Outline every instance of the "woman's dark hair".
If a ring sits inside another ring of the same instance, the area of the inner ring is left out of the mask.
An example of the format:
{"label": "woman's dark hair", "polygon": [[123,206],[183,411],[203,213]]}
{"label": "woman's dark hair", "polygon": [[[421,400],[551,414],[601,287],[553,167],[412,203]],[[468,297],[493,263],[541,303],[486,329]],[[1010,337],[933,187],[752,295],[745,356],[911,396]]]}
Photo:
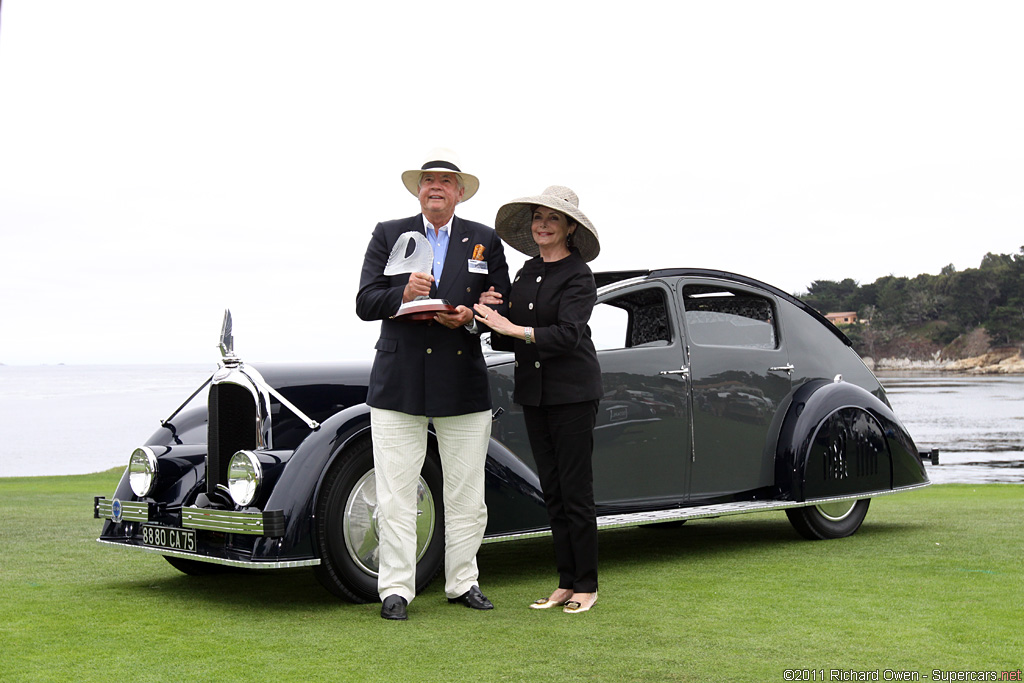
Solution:
{"label": "woman's dark hair", "polygon": [[[567,227],[577,226],[580,224],[576,220],[566,213],[555,209],[550,209],[556,212],[563,216],[567,223]],[[540,209],[542,205],[532,205],[531,214],[536,212],[539,207]],[[543,208],[552,208],[546,206]]]}

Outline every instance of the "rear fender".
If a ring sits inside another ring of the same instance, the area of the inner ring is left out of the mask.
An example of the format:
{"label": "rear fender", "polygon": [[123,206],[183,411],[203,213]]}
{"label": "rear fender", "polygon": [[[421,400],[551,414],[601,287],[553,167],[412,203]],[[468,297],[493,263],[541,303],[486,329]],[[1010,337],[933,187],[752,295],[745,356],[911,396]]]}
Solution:
{"label": "rear fender", "polygon": [[927,482],[927,477],[911,438],[888,405],[865,389],[851,383],[816,380],[804,384],[796,390],[781,429],[776,456],[776,488],[783,499],[799,501],[883,491]]}

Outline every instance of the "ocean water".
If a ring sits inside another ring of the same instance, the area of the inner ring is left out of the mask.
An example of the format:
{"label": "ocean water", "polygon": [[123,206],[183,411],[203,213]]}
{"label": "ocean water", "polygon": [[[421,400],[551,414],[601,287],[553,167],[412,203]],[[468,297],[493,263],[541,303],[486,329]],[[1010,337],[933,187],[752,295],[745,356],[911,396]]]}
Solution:
{"label": "ocean water", "polygon": [[[160,420],[166,418],[214,372],[216,364],[194,365],[0,366],[0,477],[21,476],[85,474],[126,465],[133,449],[147,440],[159,427]],[[195,399],[205,400],[205,393]]]}
{"label": "ocean water", "polygon": [[[215,364],[204,365],[44,366],[0,366],[0,477],[81,474],[125,466],[131,451],[159,428],[159,421],[169,416],[216,368]],[[921,450],[940,448],[940,465],[927,465],[930,478],[937,483],[960,482],[969,483],[1002,482],[1024,483],[1024,376],[984,377],[880,373],[880,377],[897,414]],[[193,400],[205,401],[205,391]]]}
{"label": "ocean water", "polygon": [[930,479],[936,483],[961,482],[971,483],[1000,482],[1024,483],[1024,376],[963,376],[943,374],[879,373],[879,377],[898,417],[913,437],[919,450],[940,449],[940,465],[927,467]]}

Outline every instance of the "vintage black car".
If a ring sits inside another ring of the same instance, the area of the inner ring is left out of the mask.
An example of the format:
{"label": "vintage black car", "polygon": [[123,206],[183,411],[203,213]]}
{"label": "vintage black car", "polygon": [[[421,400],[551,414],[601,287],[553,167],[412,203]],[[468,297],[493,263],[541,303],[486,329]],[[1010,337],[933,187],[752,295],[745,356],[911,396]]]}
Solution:
{"label": "vintage black car", "polygon": [[[799,300],[767,284],[727,272],[692,269],[598,273],[599,299],[591,324],[602,367],[605,395],[600,404],[594,456],[595,491],[601,528],[667,523],[759,511],[784,511],[800,534],[810,539],[843,538],[859,529],[872,497],[929,485],[916,445],[891,410],[884,391],[839,330]],[[251,366],[234,356],[228,313],[221,336],[222,359],[213,375],[133,454],[113,497],[94,499],[94,515],[104,521],[100,543],[157,553],[184,573],[199,574],[231,567],[272,569],[311,566],[327,590],[351,601],[376,601],[377,527],[369,410],[365,403],[370,363]],[[520,408],[512,402],[513,355],[488,353],[494,417],[487,465],[488,543],[548,534],[546,514]],[[420,481],[418,591],[438,573],[443,561],[441,470],[433,442]],[[206,403],[196,399],[206,389]]]}

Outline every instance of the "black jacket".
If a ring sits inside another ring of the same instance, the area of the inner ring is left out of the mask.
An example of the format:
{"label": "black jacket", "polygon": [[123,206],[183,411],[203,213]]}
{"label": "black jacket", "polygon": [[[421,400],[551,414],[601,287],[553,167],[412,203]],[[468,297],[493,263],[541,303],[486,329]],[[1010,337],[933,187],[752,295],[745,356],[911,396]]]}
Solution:
{"label": "black jacket", "polygon": [[[356,302],[356,313],[362,320],[381,320],[381,328],[370,378],[367,404],[373,407],[432,417],[453,416],[491,409],[486,368],[478,335],[461,328],[452,330],[434,322],[417,322],[391,318],[400,306],[409,274],[384,276],[383,271],[392,248],[399,236],[408,231],[425,232],[422,215],[380,223],[376,226],[365,255]],[[479,300],[480,293],[493,286],[507,298],[509,288],[508,269],[501,242],[492,228],[455,217],[452,222],[447,253],[438,289],[435,284],[430,296],[448,300],[453,306],[464,305],[470,308]],[[476,244],[483,244],[488,273],[470,273],[468,262]]]}
{"label": "black jacket", "polygon": [[572,403],[599,399],[602,395],[601,372],[588,324],[596,299],[596,286],[592,272],[576,251],[572,251],[569,257],[556,262],[546,263],[538,256],[526,262],[512,284],[507,317],[517,325],[534,327],[536,343],[528,344],[523,340],[492,334],[491,347],[498,350],[514,350],[516,358],[514,400],[517,404],[534,406]]}

